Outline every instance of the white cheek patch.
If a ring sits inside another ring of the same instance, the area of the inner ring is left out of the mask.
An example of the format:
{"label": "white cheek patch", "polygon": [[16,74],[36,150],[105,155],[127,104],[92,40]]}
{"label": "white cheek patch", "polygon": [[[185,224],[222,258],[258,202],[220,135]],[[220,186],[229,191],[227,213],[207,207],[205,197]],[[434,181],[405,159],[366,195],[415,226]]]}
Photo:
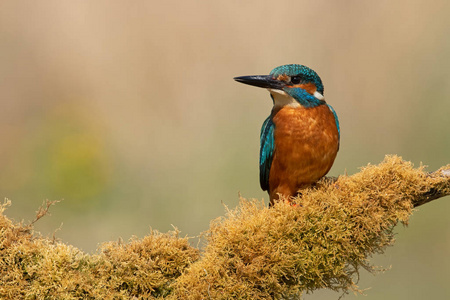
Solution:
{"label": "white cheek patch", "polygon": [[323,95],[319,92],[316,90],[313,95],[314,97],[320,100],[324,100],[325,99]]}

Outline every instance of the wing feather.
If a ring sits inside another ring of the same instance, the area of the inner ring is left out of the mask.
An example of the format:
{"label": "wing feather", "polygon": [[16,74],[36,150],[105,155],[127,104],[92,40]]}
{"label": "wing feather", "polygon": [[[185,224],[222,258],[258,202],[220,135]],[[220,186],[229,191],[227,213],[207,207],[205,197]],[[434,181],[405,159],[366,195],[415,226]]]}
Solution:
{"label": "wing feather", "polygon": [[261,129],[260,142],[260,183],[262,190],[269,190],[269,179],[271,164],[272,164],[273,154],[275,149],[274,136],[274,132],[275,126],[270,115],[264,122]]}

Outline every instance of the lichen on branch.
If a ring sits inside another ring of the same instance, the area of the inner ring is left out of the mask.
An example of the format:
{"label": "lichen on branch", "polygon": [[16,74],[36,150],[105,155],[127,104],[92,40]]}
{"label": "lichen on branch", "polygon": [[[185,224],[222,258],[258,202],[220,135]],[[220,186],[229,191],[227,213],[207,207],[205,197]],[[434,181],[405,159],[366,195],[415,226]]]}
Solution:
{"label": "lichen on branch", "polygon": [[228,211],[226,216],[212,222],[205,251],[201,260],[194,264],[177,281],[177,295],[179,299],[224,299],[229,298],[244,299],[293,298],[303,293],[325,288],[343,292],[357,291],[356,281],[359,268],[373,270],[368,259],[375,253],[382,253],[387,246],[393,243],[393,228],[399,222],[407,224],[414,207],[428,199],[431,191],[440,191],[432,195],[450,195],[450,179],[443,170],[450,169],[450,165],[432,174],[425,173],[422,167],[416,169],[409,163],[396,156],[387,156],[381,164],[367,166],[354,176],[342,176],[335,180],[322,180],[313,188],[302,190],[301,195],[295,201],[296,207],[281,201],[269,209],[260,201],[242,199],[238,208]]}
{"label": "lichen on branch", "polygon": [[304,293],[324,288],[342,292],[357,291],[358,271],[362,268],[372,271],[370,259],[373,254],[382,253],[387,246],[393,243],[393,227],[399,223],[407,224],[414,207],[450,194],[450,164],[432,173],[425,173],[423,167],[413,168],[412,164],[396,156],[388,156],[378,165],[368,165],[355,175],[321,180],[316,186],[301,191],[301,195],[294,200],[294,206],[282,201],[269,208],[262,201],[242,199],[236,209],[228,209],[225,216],[212,221],[210,228],[205,234],[207,243],[202,251],[190,246],[187,238],[180,237],[177,231],[165,234],[154,231],[142,239],[132,238],[128,243],[110,242],[103,244],[95,254],[89,255],[72,246],[34,235],[32,225],[15,224],[2,213],[9,202],[0,207],[0,297],[7,299],[27,298],[70,299],[162,299],[297,299]]}

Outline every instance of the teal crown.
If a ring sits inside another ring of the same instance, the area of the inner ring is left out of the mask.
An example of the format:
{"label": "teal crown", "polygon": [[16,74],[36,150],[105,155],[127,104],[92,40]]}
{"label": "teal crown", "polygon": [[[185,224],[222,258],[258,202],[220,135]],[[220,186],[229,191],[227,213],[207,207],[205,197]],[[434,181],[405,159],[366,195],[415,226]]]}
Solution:
{"label": "teal crown", "polygon": [[278,77],[279,75],[296,76],[301,77],[301,83],[307,83],[311,82],[315,84],[317,91],[323,95],[324,91],[323,83],[322,83],[321,79],[315,71],[303,65],[297,64],[288,64],[290,65],[285,65],[277,67],[270,72],[273,77]]}

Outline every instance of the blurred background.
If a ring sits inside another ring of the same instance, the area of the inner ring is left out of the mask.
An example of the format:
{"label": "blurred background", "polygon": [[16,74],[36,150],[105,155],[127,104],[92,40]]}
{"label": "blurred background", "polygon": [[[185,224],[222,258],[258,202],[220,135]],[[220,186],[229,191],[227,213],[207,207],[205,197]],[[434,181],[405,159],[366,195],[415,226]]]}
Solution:
{"label": "blurred background", "polygon": [[[352,174],[368,163],[379,163],[386,154],[396,154],[419,165],[422,161],[431,171],[450,162],[450,2],[445,0],[379,1],[170,1],[1,1],[0,17],[0,197],[12,199],[12,205],[5,214],[17,221],[30,222],[44,199],[63,200],[51,209],[51,214],[38,222],[35,228],[46,236],[55,235],[62,240],[91,253],[104,241],[146,236],[151,228],[165,232],[176,226],[183,236],[197,236],[208,227],[211,220],[224,214],[224,204],[232,208],[237,205],[239,191],[246,198],[269,198],[260,190],[258,177],[259,129],[273,106],[267,91],[235,83],[232,78],[241,75],[267,74],[274,67],[289,63],[305,64],[318,72],[324,82],[326,100],[337,110],[341,125],[341,149],[329,175]],[[375,277],[362,271],[360,288],[369,288],[366,299],[443,299],[450,296],[450,220],[448,216],[450,202],[448,197],[423,206],[414,213],[408,228],[397,227],[397,244],[372,260],[376,264],[392,269]],[[338,299],[338,293],[318,292],[304,299]]]}

